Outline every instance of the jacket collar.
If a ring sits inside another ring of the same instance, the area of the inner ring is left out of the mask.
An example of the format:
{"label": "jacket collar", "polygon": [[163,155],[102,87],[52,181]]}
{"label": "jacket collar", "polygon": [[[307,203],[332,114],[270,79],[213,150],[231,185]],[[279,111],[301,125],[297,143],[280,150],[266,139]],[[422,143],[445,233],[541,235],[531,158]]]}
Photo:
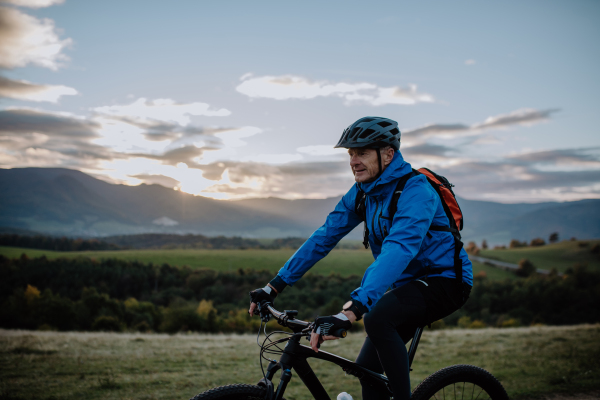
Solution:
{"label": "jacket collar", "polygon": [[383,172],[379,178],[372,182],[366,183],[359,183],[358,185],[368,196],[377,196],[384,193],[386,184],[398,179],[408,173],[412,171],[411,165],[404,160],[400,152],[396,150],[392,161]]}

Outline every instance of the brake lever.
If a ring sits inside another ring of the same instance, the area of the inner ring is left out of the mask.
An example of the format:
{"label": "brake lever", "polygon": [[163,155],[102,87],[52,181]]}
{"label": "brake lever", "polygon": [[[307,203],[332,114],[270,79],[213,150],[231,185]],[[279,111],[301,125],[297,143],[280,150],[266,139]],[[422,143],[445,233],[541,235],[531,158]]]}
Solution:
{"label": "brake lever", "polygon": [[257,303],[257,306],[261,320],[265,323],[269,322],[271,317],[271,314],[266,306],[271,303],[266,302],[263,302]]}

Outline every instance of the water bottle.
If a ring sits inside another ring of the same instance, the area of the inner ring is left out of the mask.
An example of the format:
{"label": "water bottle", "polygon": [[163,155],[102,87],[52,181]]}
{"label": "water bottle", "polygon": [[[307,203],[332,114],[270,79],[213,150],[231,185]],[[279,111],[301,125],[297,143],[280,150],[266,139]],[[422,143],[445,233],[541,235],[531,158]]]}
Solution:
{"label": "water bottle", "polygon": [[341,392],[343,393],[338,394],[337,399],[338,400],[353,400],[352,396],[346,392]]}

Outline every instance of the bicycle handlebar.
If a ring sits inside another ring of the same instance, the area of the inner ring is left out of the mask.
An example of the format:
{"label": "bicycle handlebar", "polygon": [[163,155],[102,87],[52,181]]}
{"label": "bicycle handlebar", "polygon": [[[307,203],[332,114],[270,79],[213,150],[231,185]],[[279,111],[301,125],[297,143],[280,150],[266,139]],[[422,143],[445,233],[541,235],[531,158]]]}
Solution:
{"label": "bicycle handlebar", "polygon": [[[265,303],[266,308],[268,313],[275,317],[278,323],[283,326],[290,327],[294,332],[299,331],[303,333],[308,333],[307,329],[312,327],[313,323],[306,322],[295,318],[296,312],[289,311],[283,313],[277,310],[269,303]],[[347,330],[341,328],[331,333],[331,335],[337,337],[341,338],[345,338],[347,334]],[[262,307],[258,304],[260,313],[262,319],[263,317]],[[268,315],[267,320],[268,322]]]}

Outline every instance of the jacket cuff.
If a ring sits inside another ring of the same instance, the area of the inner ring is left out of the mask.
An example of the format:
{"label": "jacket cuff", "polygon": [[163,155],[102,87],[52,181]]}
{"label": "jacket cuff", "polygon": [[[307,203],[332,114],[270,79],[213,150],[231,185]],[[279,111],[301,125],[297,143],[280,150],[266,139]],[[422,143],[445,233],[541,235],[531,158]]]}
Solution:
{"label": "jacket cuff", "polygon": [[[361,312],[364,309],[364,313],[369,312],[373,305],[373,301],[367,296],[365,294],[362,288],[358,288],[352,292],[351,295],[351,299],[356,301],[355,302],[355,303],[359,303],[363,308],[361,308]],[[364,300],[363,297],[367,297]]]}
{"label": "jacket cuff", "polygon": [[287,283],[278,275],[270,281],[269,284],[274,287],[277,292],[280,293],[284,290],[287,285]]}

